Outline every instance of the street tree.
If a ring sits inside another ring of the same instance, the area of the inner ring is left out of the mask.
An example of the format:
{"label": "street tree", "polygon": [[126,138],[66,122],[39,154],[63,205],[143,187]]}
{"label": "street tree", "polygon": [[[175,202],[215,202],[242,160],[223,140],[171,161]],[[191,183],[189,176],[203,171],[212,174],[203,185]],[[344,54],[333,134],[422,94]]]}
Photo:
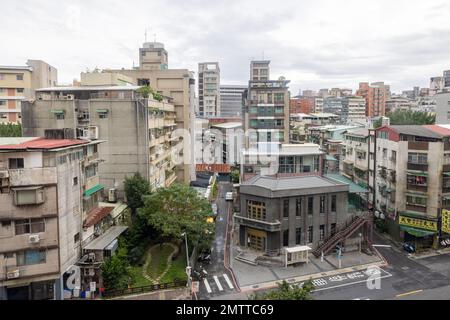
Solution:
{"label": "street tree", "polygon": [[178,184],[174,184],[168,188],[161,188],[151,195],[145,198],[145,204],[143,208],[139,209],[139,215],[145,217],[149,225],[153,227],[163,238],[176,239],[183,240],[183,235],[186,231],[190,245],[197,245],[201,248],[209,247],[214,237],[214,224],[208,222],[208,217],[211,217],[212,209],[210,203],[205,199],[194,189],[184,185]]}
{"label": "street tree", "polygon": [[250,297],[253,300],[312,300],[311,292],[315,288],[311,281],[308,281],[301,286],[292,286],[285,281],[279,284],[277,289],[268,291],[263,293],[257,293]]}
{"label": "street tree", "polygon": [[127,257],[127,250],[124,248],[120,248],[116,254],[109,258],[103,263],[101,267],[104,286],[106,290],[113,290],[126,289],[130,281],[129,265]]}
{"label": "street tree", "polygon": [[131,209],[133,214],[135,214],[137,209],[144,205],[143,197],[150,194],[150,186],[148,182],[142,177],[140,173],[136,173],[133,177],[125,177],[124,187],[125,193],[127,200],[128,205]]}
{"label": "street tree", "polygon": [[[424,125],[435,124],[436,120],[435,114],[424,112],[398,109],[393,112],[391,112],[386,115],[390,120],[390,125]],[[377,128],[381,127],[381,118],[374,123],[374,127]]]}

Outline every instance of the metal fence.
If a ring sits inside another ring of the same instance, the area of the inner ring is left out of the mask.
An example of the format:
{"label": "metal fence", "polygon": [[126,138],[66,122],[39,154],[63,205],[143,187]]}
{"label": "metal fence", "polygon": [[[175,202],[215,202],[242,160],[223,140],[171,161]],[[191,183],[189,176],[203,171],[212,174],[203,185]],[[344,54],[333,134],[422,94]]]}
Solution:
{"label": "metal fence", "polygon": [[174,282],[158,284],[151,285],[147,286],[130,288],[126,289],[118,290],[110,290],[103,293],[103,298],[109,298],[121,296],[131,295],[157,291],[177,288],[186,287],[188,282],[185,280],[175,280]]}

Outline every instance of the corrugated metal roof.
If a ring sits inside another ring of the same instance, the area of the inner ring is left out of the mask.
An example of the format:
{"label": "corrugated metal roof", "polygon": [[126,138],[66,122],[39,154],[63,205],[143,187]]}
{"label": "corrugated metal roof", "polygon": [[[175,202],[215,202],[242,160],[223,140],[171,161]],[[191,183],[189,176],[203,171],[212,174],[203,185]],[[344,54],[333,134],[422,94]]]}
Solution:
{"label": "corrugated metal roof", "polygon": [[52,87],[42,88],[35,90],[38,92],[61,91],[129,91],[133,91],[137,90],[142,87],[140,86],[69,86],[65,87]]}
{"label": "corrugated metal roof", "polygon": [[443,136],[450,136],[450,128],[446,127],[447,126],[437,125],[424,125],[424,127],[433,131],[434,132]]}
{"label": "corrugated metal roof", "polygon": [[5,144],[0,143],[0,150],[19,150],[40,149],[54,149],[67,147],[86,144],[90,142],[88,140],[72,139],[55,139],[37,138],[33,138],[29,140],[17,140],[17,143]]}
{"label": "corrugated metal roof", "polygon": [[116,239],[125,231],[129,228],[126,226],[114,226],[109,229],[103,234],[99,237],[95,239],[91,242],[85,247],[82,249],[89,250],[103,250]]}
{"label": "corrugated metal roof", "polygon": [[90,211],[85,221],[84,226],[86,228],[93,226],[99,222],[103,219],[113,211],[114,207],[99,207]]}
{"label": "corrugated metal roof", "polygon": [[397,133],[406,135],[419,136],[431,138],[441,138],[444,136],[435,132],[423,125],[391,125],[387,127],[394,129]]}

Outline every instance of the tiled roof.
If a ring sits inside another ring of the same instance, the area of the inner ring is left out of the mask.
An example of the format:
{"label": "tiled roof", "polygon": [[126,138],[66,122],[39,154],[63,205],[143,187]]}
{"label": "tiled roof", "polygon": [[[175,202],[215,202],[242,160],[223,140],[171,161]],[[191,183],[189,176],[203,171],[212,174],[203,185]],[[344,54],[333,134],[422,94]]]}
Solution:
{"label": "tiled roof", "polygon": [[84,227],[87,228],[93,226],[99,222],[113,211],[114,207],[99,207],[90,211],[84,223]]}
{"label": "tiled roof", "polygon": [[197,164],[196,167],[196,171],[199,172],[205,172],[224,173],[231,173],[231,166],[228,164]]}
{"label": "tiled roof", "polygon": [[33,138],[25,141],[21,140],[18,140],[17,143],[14,143],[2,145],[0,138],[0,150],[19,150],[42,149],[54,149],[80,145],[88,143],[88,140],[70,139],[55,139],[37,138]]}

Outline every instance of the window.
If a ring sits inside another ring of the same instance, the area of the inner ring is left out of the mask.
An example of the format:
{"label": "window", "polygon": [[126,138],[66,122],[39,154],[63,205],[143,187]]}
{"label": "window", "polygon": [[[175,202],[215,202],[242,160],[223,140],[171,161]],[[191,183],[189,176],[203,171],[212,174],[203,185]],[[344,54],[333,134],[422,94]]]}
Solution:
{"label": "window", "polygon": [[24,168],[24,159],[22,158],[9,158],[9,169],[20,169]]}
{"label": "window", "polygon": [[301,243],[301,228],[296,228],[296,245],[300,245]]}
{"label": "window", "polygon": [[396,151],[392,150],[391,153],[391,161],[395,162],[397,157]]}
{"label": "window", "polygon": [[17,93],[23,93],[24,92],[24,88],[17,88]]}
{"label": "window", "polygon": [[387,159],[388,150],[385,148],[383,148],[383,159]]}
{"label": "window", "polygon": [[325,196],[321,196],[320,199],[320,213],[325,213],[326,198]]}
{"label": "window", "polygon": [[307,235],[308,239],[308,243],[313,243],[313,226],[310,226],[308,229],[308,233]]}
{"label": "window", "polygon": [[73,180],[73,186],[79,185],[78,184],[78,177],[74,177]]}
{"label": "window", "polygon": [[31,187],[29,188],[20,188],[14,189],[14,203],[16,206],[25,205],[41,204],[44,203],[45,199],[44,190],[42,187]]}
{"label": "window", "polygon": [[331,233],[333,236],[336,232],[336,227],[337,227],[336,223],[332,223],[331,226]]}
{"label": "window", "polygon": [[4,100],[0,100],[0,106],[5,106],[6,105],[6,101]]}
{"label": "window", "polygon": [[248,216],[250,219],[261,220],[265,220],[266,218],[266,212],[265,203],[256,201],[252,201],[251,200],[247,201],[247,210]]}
{"label": "window", "polygon": [[313,202],[314,198],[312,197],[308,197],[308,215],[313,215]]}
{"label": "window", "polygon": [[57,120],[64,120],[65,118],[65,114],[63,113],[59,113],[55,114],[56,121]]}
{"label": "window", "polygon": [[40,233],[45,232],[45,220],[43,219],[25,219],[23,220],[19,220],[15,221],[15,235],[30,234]]}
{"label": "window", "polygon": [[289,245],[289,230],[285,230],[283,233],[283,245],[284,247],[288,247]]}
{"label": "window", "polygon": [[422,186],[427,186],[427,177],[420,176],[416,176],[408,174],[407,177],[407,184]]}
{"label": "window", "polygon": [[284,218],[288,218],[289,216],[289,200],[284,200],[283,209],[283,216]]}
{"label": "window", "polygon": [[408,153],[408,161],[409,163],[422,164],[427,164],[427,154],[423,153]]}
{"label": "window", "polygon": [[323,241],[325,238],[325,225],[320,225],[320,234],[319,232],[320,237],[320,241]]}
{"label": "window", "polygon": [[23,80],[24,76],[23,74],[19,74],[17,75],[16,76],[16,80],[21,81]]}
{"label": "window", "polygon": [[297,198],[296,201],[296,215],[297,217],[301,217],[302,213],[302,198]]}
{"label": "window", "polygon": [[7,221],[1,221],[1,224],[2,228],[7,228],[11,227],[11,221],[9,220]]}
{"label": "window", "polygon": [[337,202],[337,197],[336,195],[332,195],[331,200],[331,210],[332,212],[336,212]]}
{"label": "window", "polygon": [[427,205],[427,199],[426,197],[422,197],[416,196],[407,195],[407,196],[406,200],[407,204],[417,206],[421,206],[426,207]]}
{"label": "window", "polygon": [[100,119],[104,119],[108,118],[108,112],[99,112],[99,117]]}
{"label": "window", "polygon": [[80,233],[77,233],[74,237],[74,243],[78,243],[80,240]]}
{"label": "window", "polygon": [[40,249],[42,250],[28,250],[16,253],[17,265],[17,266],[21,266],[38,264],[42,264],[46,262],[46,253],[45,249]]}

